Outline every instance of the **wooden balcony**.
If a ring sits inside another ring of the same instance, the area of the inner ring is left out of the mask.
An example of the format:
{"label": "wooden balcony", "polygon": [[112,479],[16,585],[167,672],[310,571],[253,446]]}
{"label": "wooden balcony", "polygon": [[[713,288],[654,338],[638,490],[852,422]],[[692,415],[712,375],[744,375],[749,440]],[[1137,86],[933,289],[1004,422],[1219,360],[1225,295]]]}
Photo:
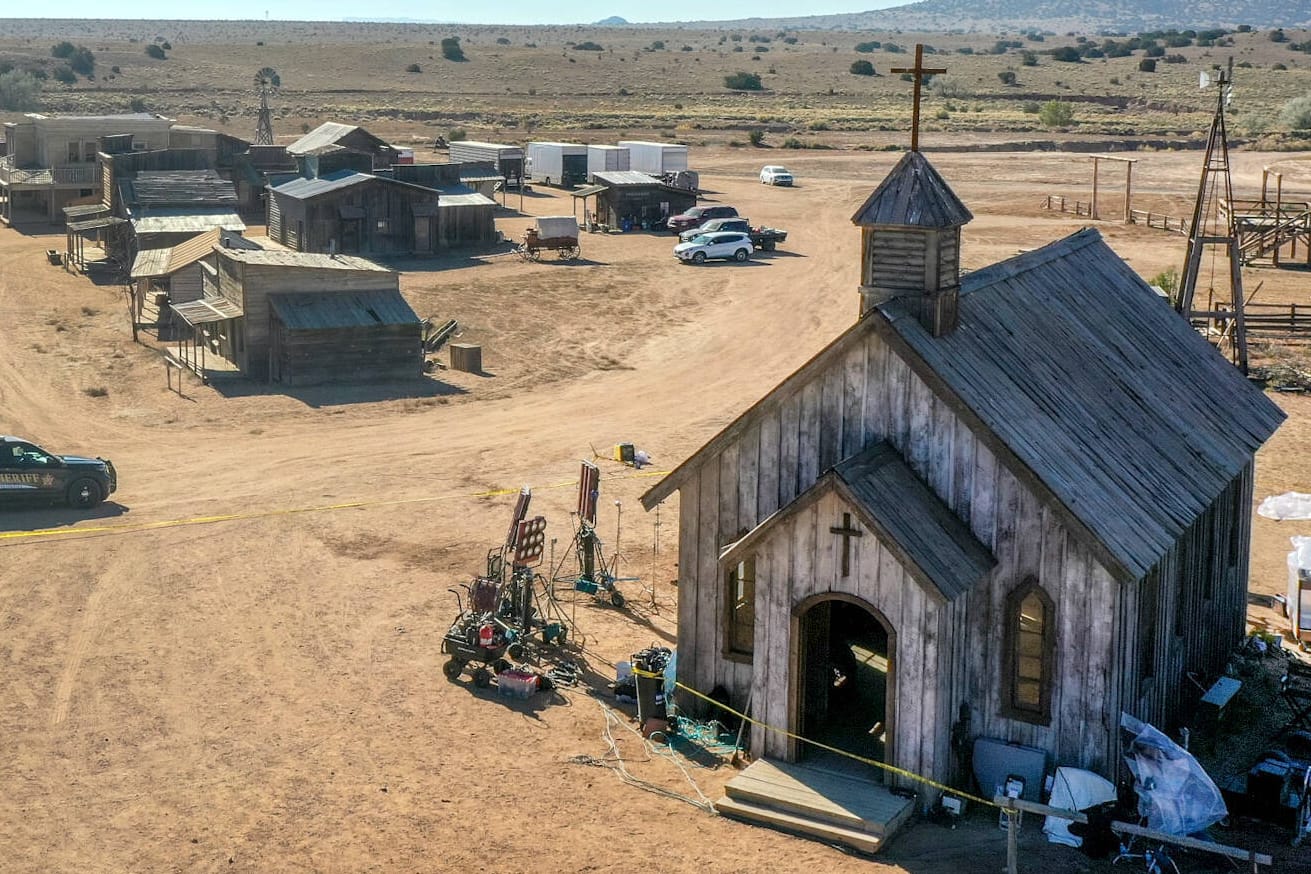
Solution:
{"label": "wooden balcony", "polygon": [[13,156],[0,157],[0,184],[12,187],[22,186],[39,187],[58,187],[62,186],[95,187],[96,168],[94,164],[79,166],[72,166],[49,168],[17,168],[13,166]]}

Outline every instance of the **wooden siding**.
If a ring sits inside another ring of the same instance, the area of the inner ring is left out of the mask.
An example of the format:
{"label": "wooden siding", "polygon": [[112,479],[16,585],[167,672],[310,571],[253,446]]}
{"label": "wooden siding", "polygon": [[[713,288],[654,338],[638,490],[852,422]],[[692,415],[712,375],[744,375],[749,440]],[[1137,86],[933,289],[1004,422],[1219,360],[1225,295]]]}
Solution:
{"label": "wooden siding", "polygon": [[[293,198],[272,189],[269,199],[269,225],[271,237],[292,248],[303,252],[390,255],[425,254],[435,251],[437,234],[431,222],[425,222],[428,232],[424,239],[417,239],[414,207],[419,204],[437,206],[439,193],[375,180],[369,183],[354,185],[307,199]],[[363,214],[358,218],[343,218],[343,206],[348,213]],[[275,231],[274,210],[278,213]]]}
{"label": "wooden siding", "polygon": [[[681,484],[680,561],[680,669],[685,680],[703,691],[724,684],[739,705],[751,694],[756,717],[787,727],[791,613],[797,602],[817,592],[842,591],[871,603],[887,617],[896,636],[897,696],[892,754],[896,764],[943,779],[951,776],[948,733],[961,703],[970,705],[976,733],[1048,747],[1062,763],[1101,768],[1114,761],[1113,726],[1121,702],[1111,675],[1114,617],[1121,600],[1120,584],[1035,496],[875,332],[868,332],[769,405]],[[838,539],[827,528],[841,518],[841,499],[830,495],[763,537],[755,551],[758,601],[753,665],[724,657],[721,549],[812,485],[825,469],[874,441],[885,439],[895,446],[915,472],[966,524],[999,563],[989,577],[940,607],[872,535],[852,541],[851,576],[841,580],[834,569]],[[1006,594],[1032,573],[1054,601],[1059,625],[1051,725],[1041,727],[1002,716],[1001,645]],[[780,742],[763,735],[752,739],[758,754],[785,755]]]}
{"label": "wooden siding", "polygon": [[169,278],[169,295],[171,304],[196,300],[202,296],[202,269],[198,261],[173,273]]}
{"label": "wooden siding", "polygon": [[419,376],[422,366],[420,327],[417,322],[413,325],[380,325],[370,328],[289,330],[275,317],[270,346],[270,371],[272,379],[287,385],[309,385],[340,381],[391,380]]}
{"label": "wooden siding", "polygon": [[496,243],[495,212],[496,207],[494,203],[483,205],[471,205],[449,206],[439,203],[438,216],[432,219],[416,219],[416,227],[429,227],[425,222],[437,223],[437,236],[441,247],[488,246]]}

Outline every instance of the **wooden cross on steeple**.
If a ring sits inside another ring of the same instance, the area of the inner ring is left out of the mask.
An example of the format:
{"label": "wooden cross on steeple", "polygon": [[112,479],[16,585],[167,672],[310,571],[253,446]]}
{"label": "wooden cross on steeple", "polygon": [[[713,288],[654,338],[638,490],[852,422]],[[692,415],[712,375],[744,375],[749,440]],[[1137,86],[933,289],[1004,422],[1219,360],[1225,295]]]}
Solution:
{"label": "wooden cross on steeple", "polygon": [[911,143],[911,151],[917,152],[920,118],[921,90],[924,77],[947,72],[946,69],[929,69],[923,67],[923,44],[916,44],[915,51],[915,65],[911,68],[892,68],[889,72],[898,73],[910,73],[914,78],[913,107]]}

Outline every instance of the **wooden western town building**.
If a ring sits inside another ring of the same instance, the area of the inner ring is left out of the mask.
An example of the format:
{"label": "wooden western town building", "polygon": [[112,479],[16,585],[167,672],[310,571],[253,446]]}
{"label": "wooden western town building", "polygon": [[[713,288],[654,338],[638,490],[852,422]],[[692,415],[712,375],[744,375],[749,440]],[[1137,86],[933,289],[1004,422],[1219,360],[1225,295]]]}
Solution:
{"label": "wooden western town building", "polygon": [[[1170,731],[1188,687],[1186,674],[1216,675],[1244,632],[1254,454],[1283,419],[1283,413],[1187,324],[1091,229],[962,276],[960,230],[973,216],[926,158],[912,150],[853,215],[861,235],[859,310],[856,322],[642,496],[647,509],[679,492],[678,679],[705,693],[721,686],[733,704],[770,725],[948,783],[965,784],[952,730],[1041,748],[1050,762],[1114,774],[1118,764],[1117,725],[1122,710]],[[777,731],[752,730],[751,752],[782,764],[808,760],[816,750]],[[820,288],[814,306],[839,304],[835,290]]]}
{"label": "wooden western town building", "polygon": [[186,364],[204,375],[205,356],[220,356],[247,377],[294,385],[339,381],[389,380],[419,376],[422,366],[421,323],[399,291],[399,273],[359,257],[225,247],[215,246],[216,266],[203,272],[203,295],[194,301],[172,304],[173,313],[190,328],[190,337],[178,353]]}
{"label": "wooden western town building", "polygon": [[345,170],[317,178],[296,178],[268,190],[268,235],[277,242],[301,252],[363,254],[390,256],[434,254],[439,246],[438,214],[439,192],[425,187],[356,171]]}

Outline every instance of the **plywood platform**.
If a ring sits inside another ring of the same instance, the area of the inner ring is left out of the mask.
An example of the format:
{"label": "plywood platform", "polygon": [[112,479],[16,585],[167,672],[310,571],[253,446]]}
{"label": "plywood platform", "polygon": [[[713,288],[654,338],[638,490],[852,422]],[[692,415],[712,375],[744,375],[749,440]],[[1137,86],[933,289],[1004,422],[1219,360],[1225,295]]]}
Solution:
{"label": "plywood platform", "polygon": [[881,785],[865,777],[807,765],[762,760],[754,763],[726,785],[726,796],[715,804],[718,811],[724,815],[850,846],[863,852],[874,853],[907,821],[913,811],[913,800],[899,797]]}

